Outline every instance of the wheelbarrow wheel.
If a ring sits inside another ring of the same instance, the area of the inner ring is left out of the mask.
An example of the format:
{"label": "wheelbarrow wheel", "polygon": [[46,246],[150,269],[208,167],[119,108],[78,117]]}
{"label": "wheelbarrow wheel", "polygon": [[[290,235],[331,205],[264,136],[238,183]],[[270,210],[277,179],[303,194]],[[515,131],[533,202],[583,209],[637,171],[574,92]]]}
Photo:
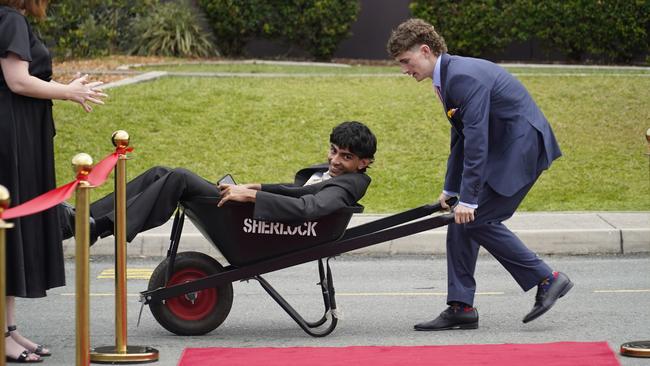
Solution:
{"label": "wheelbarrow wheel", "polygon": [[[210,332],[218,327],[227,317],[231,309],[233,298],[233,291],[232,284],[228,283],[214,288],[210,288],[168,299],[160,303],[150,303],[150,309],[155,319],[167,330],[178,335],[202,335]],[[160,263],[154,271],[150,279],[148,289],[152,290],[162,287],[167,287],[206,277],[223,271],[223,267],[212,257],[202,253],[194,252],[182,252],[177,254],[172,275],[166,284],[165,277],[167,273],[169,264],[169,257]]]}

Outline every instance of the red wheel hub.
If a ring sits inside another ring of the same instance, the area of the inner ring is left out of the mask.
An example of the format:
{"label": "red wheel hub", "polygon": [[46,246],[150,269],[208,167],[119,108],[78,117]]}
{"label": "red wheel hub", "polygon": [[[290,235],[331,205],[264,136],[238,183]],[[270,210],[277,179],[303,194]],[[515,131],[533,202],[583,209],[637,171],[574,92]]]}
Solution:
{"label": "red wheel hub", "polygon": [[[202,319],[212,312],[218,301],[218,296],[216,288],[209,288],[166,300],[166,305],[171,312],[179,318],[190,321]],[[188,282],[194,280],[206,277],[208,275],[201,270],[194,268],[186,268],[174,273],[167,285],[167,287]]]}

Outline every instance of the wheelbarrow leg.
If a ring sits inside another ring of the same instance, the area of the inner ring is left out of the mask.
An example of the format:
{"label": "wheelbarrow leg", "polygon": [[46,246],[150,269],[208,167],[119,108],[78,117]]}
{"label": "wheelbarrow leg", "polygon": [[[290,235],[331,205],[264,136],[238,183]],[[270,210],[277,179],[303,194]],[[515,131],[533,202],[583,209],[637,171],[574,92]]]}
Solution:
{"label": "wheelbarrow leg", "polygon": [[[323,317],[319,320],[315,322],[308,322],[262,277],[258,275],[252,278],[258,281],[265,290],[296,323],[308,334],[314,337],[324,337],[331,333],[335,328],[338,322],[338,318],[336,310],[336,305],[334,295],[333,281],[329,264],[329,258],[328,260],[326,273],[321,259],[319,259],[319,273],[321,281],[320,283],[324,301],[325,311]],[[329,327],[317,329],[326,323],[330,319]]]}
{"label": "wheelbarrow leg", "polygon": [[329,261],[333,257],[329,257],[327,260],[327,272],[325,272],[325,267],[323,264],[323,259],[318,259],[318,265],[320,281],[318,284],[320,285],[323,297],[323,301],[325,308],[325,312],[322,318],[315,322],[305,322],[311,328],[315,328],[320,326],[326,322],[330,311],[335,312],[336,310],[335,294]]}
{"label": "wheelbarrow leg", "polygon": [[172,230],[170,237],[170,246],[167,252],[167,258],[169,259],[169,263],[165,279],[165,283],[168,283],[170,279],[174,272],[174,264],[177,252],[184,223],[184,218],[185,216],[183,207],[179,205],[173,221]]}

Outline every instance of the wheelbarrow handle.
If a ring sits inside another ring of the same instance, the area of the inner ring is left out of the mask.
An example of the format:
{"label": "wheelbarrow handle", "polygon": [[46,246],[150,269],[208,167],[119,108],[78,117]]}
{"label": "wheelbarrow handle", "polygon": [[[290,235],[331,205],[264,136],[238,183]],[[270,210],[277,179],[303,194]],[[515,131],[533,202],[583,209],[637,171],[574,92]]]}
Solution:
{"label": "wheelbarrow handle", "polygon": [[[428,206],[429,209],[434,212],[444,211],[440,202],[436,202],[429,205]],[[451,207],[455,206],[458,202],[458,198],[455,196],[449,198],[445,201],[449,207]]]}
{"label": "wheelbarrow handle", "polygon": [[455,206],[458,202],[458,198],[457,196],[453,196],[451,197],[445,201],[450,207],[451,207]]}

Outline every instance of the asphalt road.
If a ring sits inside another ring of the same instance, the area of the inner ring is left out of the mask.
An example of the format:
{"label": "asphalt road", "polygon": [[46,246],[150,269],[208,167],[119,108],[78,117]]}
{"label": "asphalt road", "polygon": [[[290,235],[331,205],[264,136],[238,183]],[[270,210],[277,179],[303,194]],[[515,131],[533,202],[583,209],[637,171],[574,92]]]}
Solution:
{"label": "asphalt road", "polygon": [[[184,347],[340,346],[357,345],[436,345],[502,343],[538,343],[564,341],[607,341],[616,354],[621,343],[636,340],[650,340],[650,255],[630,256],[602,256],[546,257],[547,262],[557,270],[565,271],[575,283],[574,289],[547,314],[526,325],[520,321],[534,303],[534,290],[524,294],[505,270],[490,256],[481,256],[477,268],[478,293],[475,304],[480,314],[480,327],[476,330],[433,332],[414,332],[412,327],[415,323],[433,318],[445,308],[446,268],[444,257],[407,256],[387,257],[344,256],[332,262],[338,302],[343,317],[334,333],[324,338],[313,338],[305,334],[273,301],[256,282],[234,283],[235,300],[229,316],[220,327],[208,335],[197,337],[182,337],[171,334],[157,323],[148,309],[144,309],[140,326],[136,328],[139,306],[137,293],[148,286],[145,279],[160,259],[129,260],[128,303],[128,344],[154,347],[160,351],[160,359],[155,365],[175,366]],[[18,299],[19,327],[23,333],[50,346],[54,355],[46,360],[45,365],[75,365],[74,261],[66,263],[68,286],[50,291],[49,296],[42,299]],[[94,259],[91,264],[91,343],[93,347],[114,345],[114,282],[111,278],[112,259]],[[265,277],[300,311],[308,318],[317,319],[322,313],[322,304],[317,282],[316,264],[310,263],[269,274]],[[622,365],[650,365],[650,360],[618,356]]]}

